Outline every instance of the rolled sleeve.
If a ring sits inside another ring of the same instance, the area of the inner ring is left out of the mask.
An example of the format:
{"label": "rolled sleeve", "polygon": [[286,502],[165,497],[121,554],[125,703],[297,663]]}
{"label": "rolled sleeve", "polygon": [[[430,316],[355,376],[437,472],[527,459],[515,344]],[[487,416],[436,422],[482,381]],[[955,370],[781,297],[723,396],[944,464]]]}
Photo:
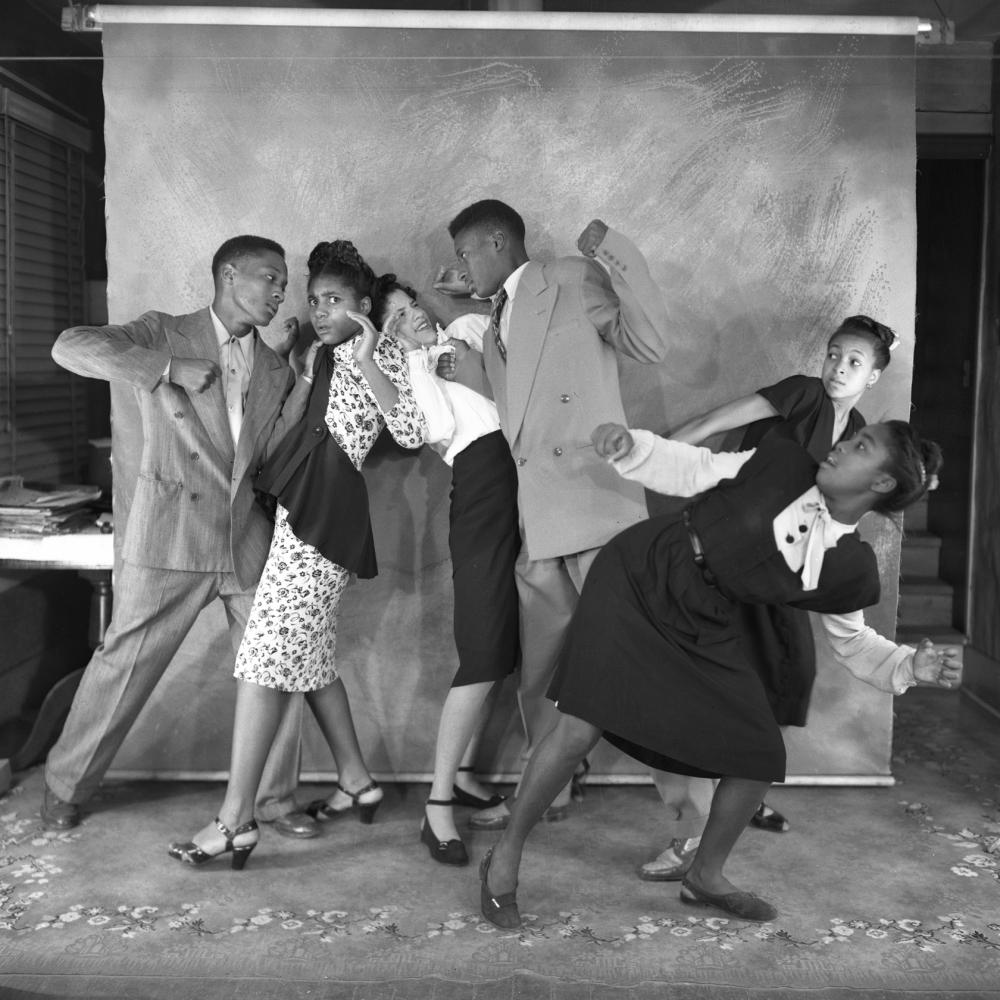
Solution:
{"label": "rolled sleeve", "polygon": [[862,611],[841,614],[820,614],[824,631],[836,660],[858,679],[869,685],[896,695],[902,694],[916,684],[913,669],[914,648],[904,645],[900,645],[882,636],[865,623]]}
{"label": "rolled sleeve", "polygon": [[635,445],[627,457],[609,462],[623,478],[640,483],[646,488],[665,495],[682,497],[693,496],[716,485],[723,480],[734,477],[752,455],[754,451],[713,453],[710,449],[660,437],[647,430],[630,430]]}

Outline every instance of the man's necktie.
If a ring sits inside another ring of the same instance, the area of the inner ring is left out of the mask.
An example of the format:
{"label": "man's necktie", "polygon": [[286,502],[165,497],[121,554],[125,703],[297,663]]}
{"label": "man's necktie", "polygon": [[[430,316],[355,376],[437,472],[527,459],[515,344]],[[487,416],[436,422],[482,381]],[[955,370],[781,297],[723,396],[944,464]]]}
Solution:
{"label": "man's necktie", "polygon": [[250,373],[244,355],[243,346],[237,338],[231,337],[226,345],[225,356],[224,388],[229,424],[234,445],[238,442],[244,411],[245,398],[249,387]]}
{"label": "man's necktie", "polygon": [[492,335],[501,359],[506,363],[507,355],[507,351],[505,346],[501,337],[500,328],[501,315],[508,297],[506,291],[502,285],[493,302],[490,319],[490,331]]}

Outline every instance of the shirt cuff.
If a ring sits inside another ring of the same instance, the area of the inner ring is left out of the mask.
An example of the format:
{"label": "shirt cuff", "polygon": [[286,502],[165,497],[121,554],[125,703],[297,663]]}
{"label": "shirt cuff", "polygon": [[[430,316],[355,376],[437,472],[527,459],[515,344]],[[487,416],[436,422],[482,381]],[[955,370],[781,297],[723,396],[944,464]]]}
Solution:
{"label": "shirt cuff", "polygon": [[643,429],[629,430],[629,434],[633,437],[633,449],[625,456],[620,459],[606,459],[623,477],[634,471],[647,461],[653,450],[655,436],[651,431]]}
{"label": "shirt cuff", "polygon": [[892,691],[894,695],[900,695],[918,684],[913,671],[913,659],[915,650],[906,646],[901,646],[901,649],[909,649],[907,655],[894,667],[892,675]]}

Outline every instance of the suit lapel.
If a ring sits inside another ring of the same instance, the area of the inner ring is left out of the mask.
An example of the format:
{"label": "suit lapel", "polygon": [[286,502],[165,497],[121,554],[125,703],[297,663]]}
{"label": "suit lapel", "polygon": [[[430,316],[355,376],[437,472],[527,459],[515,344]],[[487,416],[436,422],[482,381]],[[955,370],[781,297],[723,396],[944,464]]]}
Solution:
{"label": "suit lapel", "polygon": [[288,375],[288,369],[258,335],[245,410],[234,462],[234,475],[238,480],[252,461],[256,441],[281,402]]}
{"label": "suit lapel", "polygon": [[[175,331],[168,331],[168,338],[173,354],[178,357],[213,360],[218,363],[219,352],[217,339],[208,308],[184,317]],[[200,393],[188,393],[189,398],[210,439],[222,457],[231,462],[234,456],[234,447],[228,421],[221,379],[217,379],[210,388]]]}
{"label": "suit lapel", "polygon": [[519,433],[533,385],[557,295],[557,287],[546,283],[541,263],[530,262],[521,276],[512,302],[509,327],[506,381],[509,439],[513,443]]}

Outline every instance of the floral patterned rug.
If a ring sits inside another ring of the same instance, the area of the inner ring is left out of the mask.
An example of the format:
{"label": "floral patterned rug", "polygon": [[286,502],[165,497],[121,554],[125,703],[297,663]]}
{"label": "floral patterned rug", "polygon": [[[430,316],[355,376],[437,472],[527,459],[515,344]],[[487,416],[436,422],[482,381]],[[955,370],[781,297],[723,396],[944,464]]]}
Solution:
{"label": "floral patterned rug", "polygon": [[[788,835],[748,831],[735,850],[729,876],[777,903],[779,919],[761,926],[679,903],[676,886],[639,882],[634,867],[657,851],[658,801],[650,788],[592,787],[567,822],[541,827],[530,843],[518,896],[526,923],[521,933],[503,933],[479,918],[476,867],[454,870],[433,863],[416,839],[424,787],[391,787],[374,827],[341,819],[320,840],[289,842],[264,829],[263,843],[241,874],[219,863],[198,869],[177,865],[164,852],[170,839],[183,839],[210,816],[220,798],[219,785],[137,782],[106,785],[81,827],[61,835],[42,830],[38,813],[43,783],[39,768],[25,774],[0,803],[0,995],[30,982],[91,983],[89,995],[160,996],[164,976],[179,980],[238,980],[244,983],[326,984],[323,997],[593,996],[604,986],[642,997],[651,984],[685,984],[699,996],[766,995],[770,988],[901,992],[893,995],[1000,996],[1000,723],[964,699],[913,691],[897,701],[893,789],[779,788],[768,799],[793,821]],[[476,863],[493,839],[491,835],[469,834],[468,845]],[[124,982],[151,984],[140,993],[113,989]],[[563,993],[568,983],[586,984],[589,993]],[[396,983],[395,993],[371,991]]]}

